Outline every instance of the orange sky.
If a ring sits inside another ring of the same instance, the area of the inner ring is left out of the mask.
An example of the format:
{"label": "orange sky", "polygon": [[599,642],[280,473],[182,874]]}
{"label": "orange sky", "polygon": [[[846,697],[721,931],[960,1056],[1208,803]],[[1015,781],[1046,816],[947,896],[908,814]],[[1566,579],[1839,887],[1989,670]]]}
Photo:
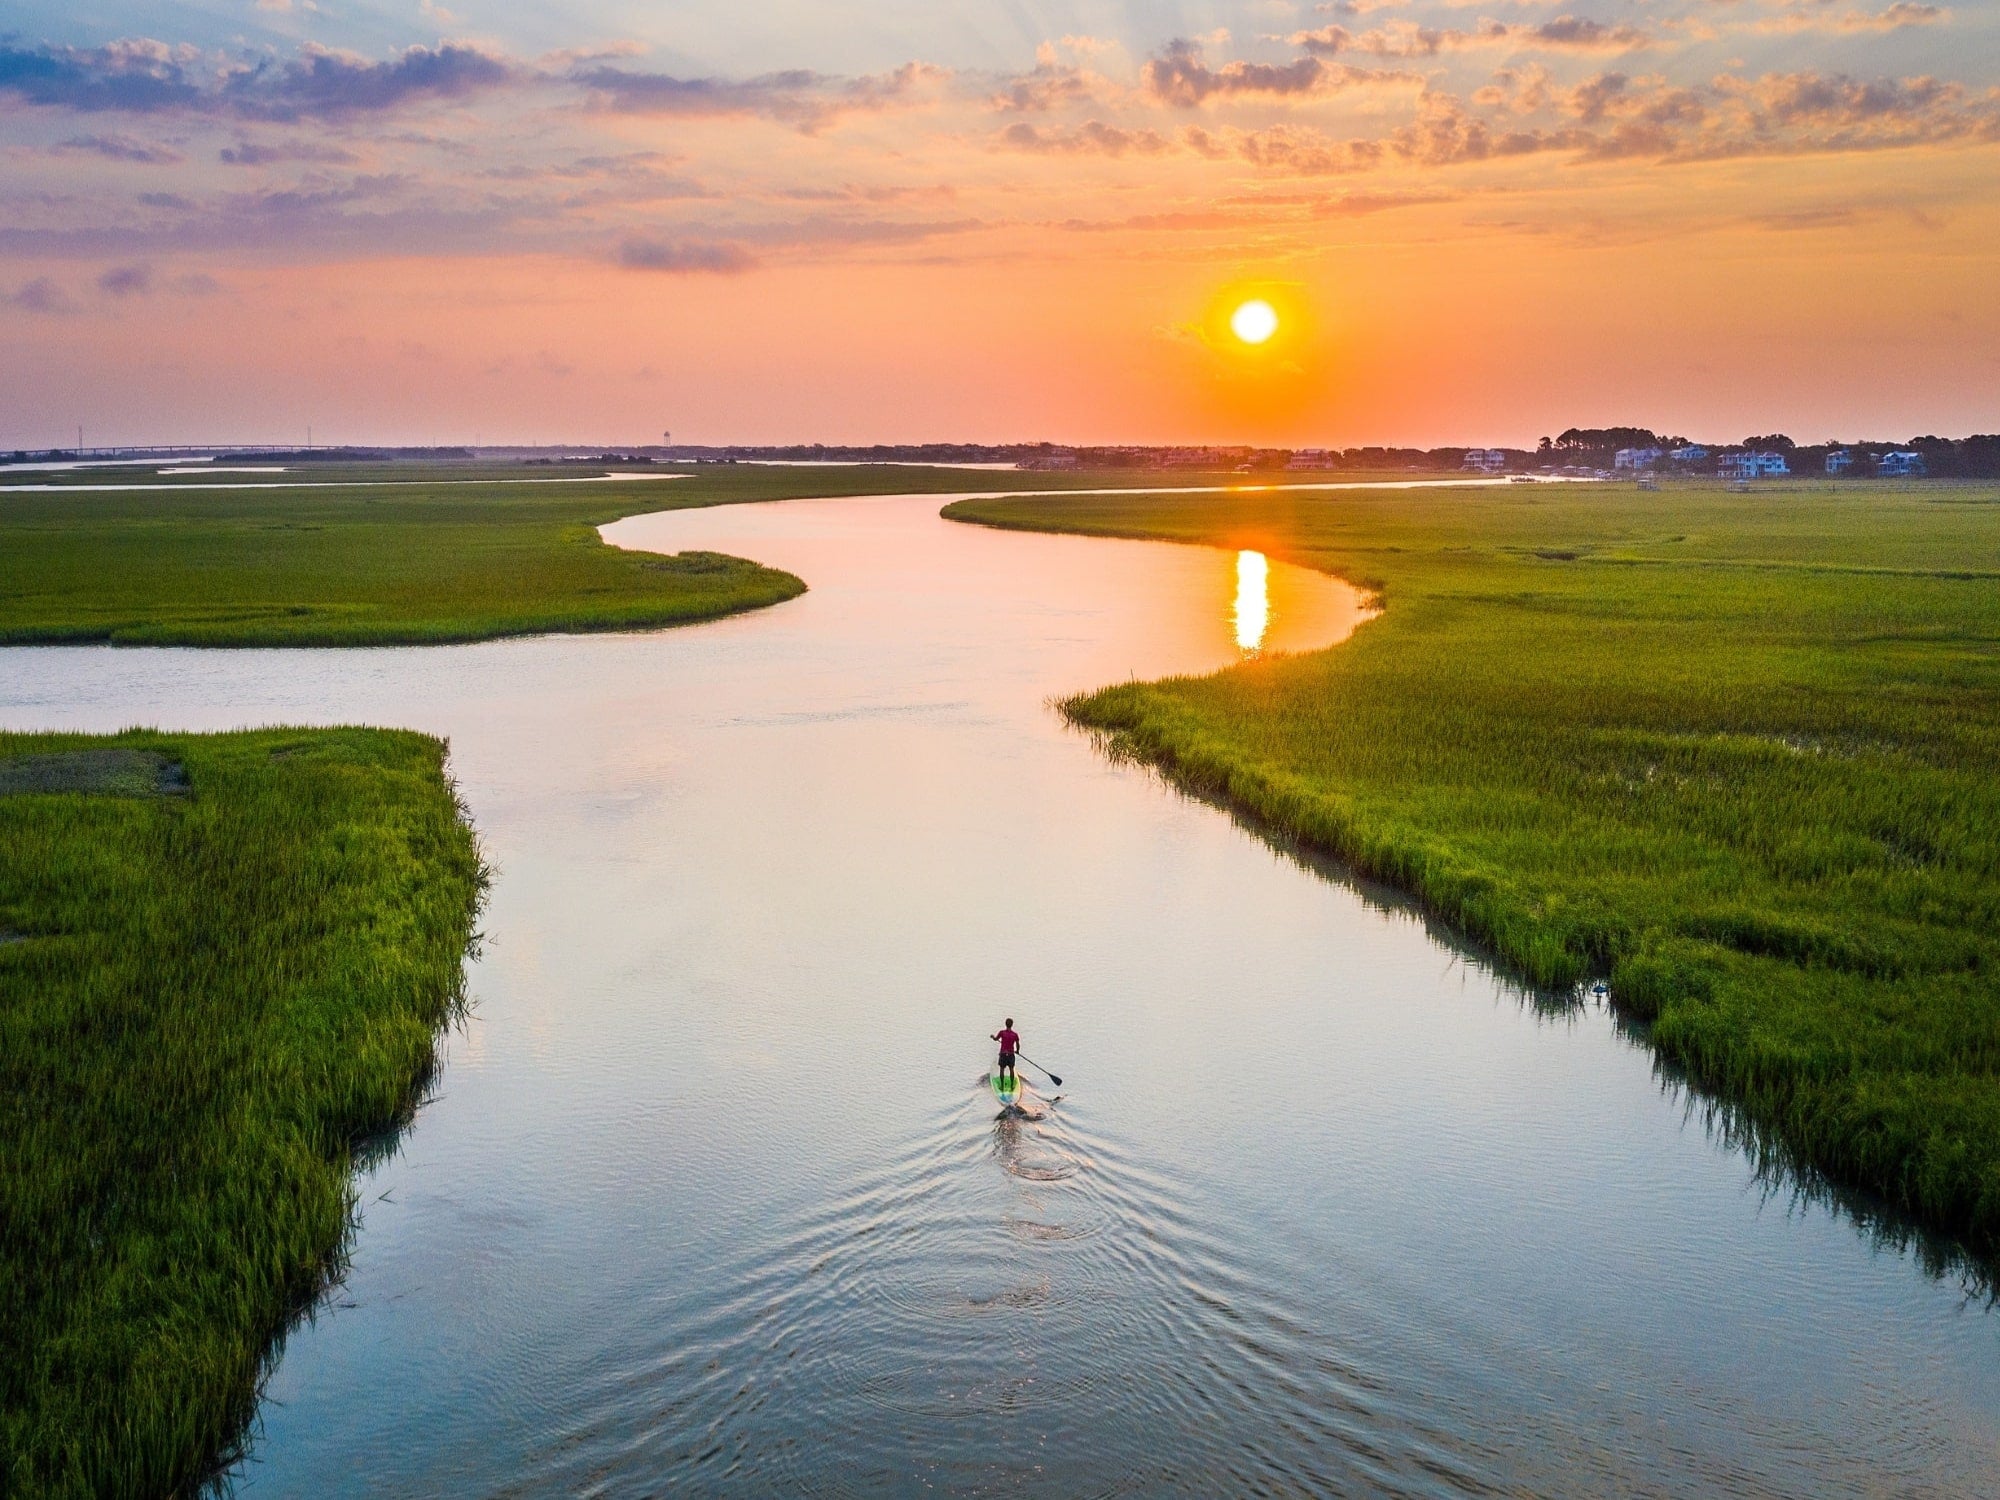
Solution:
{"label": "orange sky", "polygon": [[[1851,12],[1836,4],[1622,5],[1581,20],[1550,8],[1343,4],[1240,6],[1227,35],[982,41],[972,61],[887,38],[826,40],[829,61],[780,55],[725,71],[651,40],[555,53],[500,34],[369,48],[277,34],[257,41],[19,37],[0,49],[0,445],[173,441],[375,442],[652,441],[970,440],[1525,443],[1564,426],[1632,422],[1722,440],[1779,429],[1805,439],[2000,430],[2000,97],[1994,23],[1920,5]],[[1287,315],[1280,338],[1253,354],[1204,324],[1233,286],[1265,287]]]}

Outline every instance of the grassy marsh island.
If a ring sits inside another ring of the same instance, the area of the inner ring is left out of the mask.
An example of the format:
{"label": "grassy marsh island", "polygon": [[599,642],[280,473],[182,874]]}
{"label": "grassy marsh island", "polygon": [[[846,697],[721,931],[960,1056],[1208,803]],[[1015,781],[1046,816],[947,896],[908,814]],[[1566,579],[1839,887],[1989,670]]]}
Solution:
{"label": "grassy marsh island", "polygon": [[1257,548],[1379,590],[1386,610],[1349,642],[1326,652],[1254,661],[1209,677],[1114,686],[1068,702],[1067,713],[1175,777],[1413,894],[1538,983],[1563,987],[1601,972],[1661,1053],[1801,1158],[1994,1256],[2000,1242],[2000,488],[1990,484],[1840,485],[1801,482],[1734,494],[1717,486],[1599,487],[1014,498],[956,503],[945,514],[990,525]]}
{"label": "grassy marsh island", "polygon": [[405,731],[321,729],[203,735],[0,734],[0,1350],[0,1492],[24,1497],[186,1493],[243,1432],[270,1344],[338,1266],[353,1207],[352,1161],[358,1145],[405,1119],[432,1068],[434,1036],[455,1007],[484,873],[434,739]]}
{"label": "grassy marsh island", "polygon": [[[282,475],[155,476],[126,469],[75,470],[46,492],[0,493],[0,643],[114,642],[121,644],[215,646],[340,646],[447,643],[537,632],[646,629],[705,619],[795,598],[806,586],[790,574],[710,553],[650,557],[603,545],[595,526],[641,510],[713,502],[728,486],[696,480],[551,482],[550,470],[500,464],[462,469],[407,465],[302,467]],[[104,492],[80,485],[130,482],[147,489]],[[257,481],[310,483],[313,488],[251,488]]]}

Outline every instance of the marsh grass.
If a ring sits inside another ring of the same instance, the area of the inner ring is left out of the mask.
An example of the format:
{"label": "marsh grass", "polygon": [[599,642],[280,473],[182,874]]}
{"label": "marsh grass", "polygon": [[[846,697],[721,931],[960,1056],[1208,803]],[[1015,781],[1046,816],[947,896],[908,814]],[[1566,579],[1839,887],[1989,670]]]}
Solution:
{"label": "marsh grass", "polygon": [[781,602],[804,592],[800,579],[749,561],[707,554],[687,561],[624,552],[601,543],[594,526],[637,509],[701,499],[673,493],[688,481],[624,485],[456,483],[419,472],[392,484],[301,490],[197,490],[167,486],[146,493],[0,494],[0,643],[112,642],[122,644],[217,646],[309,646],[449,643],[525,633],[656,628]]}
{"label": "marsh grass", "polygon": [[353,1154],[404,1118],[432,1070],[434,1036],[461,1000],[462,965],[485,876],[434,739],[412,733],[335,728],[200,736],[131,732],[111,739],[0,733],[0,929],[13,939],[0,945],[0,1350],[0,1492],[18,1496],[165,1495],[193,1488],[244,1431],[270,1344],[338,1266],[351,1219]]}
{"label": "marsh grass", "polygon": [[1064,710],[1128,752],[1415,897],[1541,987],[1608,971],[1615,1000],[1691,1083],[1726,1100],[1789,1156],[1966,1241],[1990,1261],[2000,1249],[2000,580],[2000,518],[1993,486],[1796,485],[1741,495],[1706,487],[1213,496],[1112,496],[965,502],[946,514],[996,525],[1256,547],[1377,589],[1387,608],[1348,643],[1328,652],[1258,661],[1206,678],[1120,685],[1070,700]]}

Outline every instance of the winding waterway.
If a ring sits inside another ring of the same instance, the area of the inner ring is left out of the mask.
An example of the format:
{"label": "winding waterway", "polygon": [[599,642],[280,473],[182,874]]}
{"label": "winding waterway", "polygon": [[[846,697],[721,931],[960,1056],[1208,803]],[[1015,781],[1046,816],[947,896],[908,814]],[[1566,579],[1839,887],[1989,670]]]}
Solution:
{"label": "winding waterway", "polygon": [[[2000,1473],[2000,1322],[1977,1294],[1751,1160],[1596,1006],[1527,995],[1392,900],[1311,868],[1061,726],[1049,695],[1338,638],[1361,617],[1358,599],[1333,581],[1207,549],[993,532],[939,521],[936,497],[803,502],[662,513],[606,528],[620,546],[728,551],[799,572],[812,592],[772,610],[668,632],[357,652],[0,649],[0,723],[99,729],[365,721],[441,732],[497,875],[466,1026],[447,1040],[440,1087],[392,1155],[366,1172],[351,1274],[283,1350],[237,1488],[252,1496],[861,1493],[1990,1496]],[[985,1039],[1008,1014],[1067,1087],[1041,1089],[1029,1119],[995,1120]]]}

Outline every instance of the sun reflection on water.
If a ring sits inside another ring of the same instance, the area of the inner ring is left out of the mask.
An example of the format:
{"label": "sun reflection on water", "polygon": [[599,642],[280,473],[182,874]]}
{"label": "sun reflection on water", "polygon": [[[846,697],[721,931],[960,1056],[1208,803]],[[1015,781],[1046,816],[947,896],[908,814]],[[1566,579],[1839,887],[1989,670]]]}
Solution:
{"label": "sun reflection on water", "polygon": [[1236,566],[1237,588],[1234,606],[1235,637],[1238,648],[1245,653],[1257,653],[1261,648],[1269,624],[1268,560],[1261,552],[1245,550],[1239,552]]}

